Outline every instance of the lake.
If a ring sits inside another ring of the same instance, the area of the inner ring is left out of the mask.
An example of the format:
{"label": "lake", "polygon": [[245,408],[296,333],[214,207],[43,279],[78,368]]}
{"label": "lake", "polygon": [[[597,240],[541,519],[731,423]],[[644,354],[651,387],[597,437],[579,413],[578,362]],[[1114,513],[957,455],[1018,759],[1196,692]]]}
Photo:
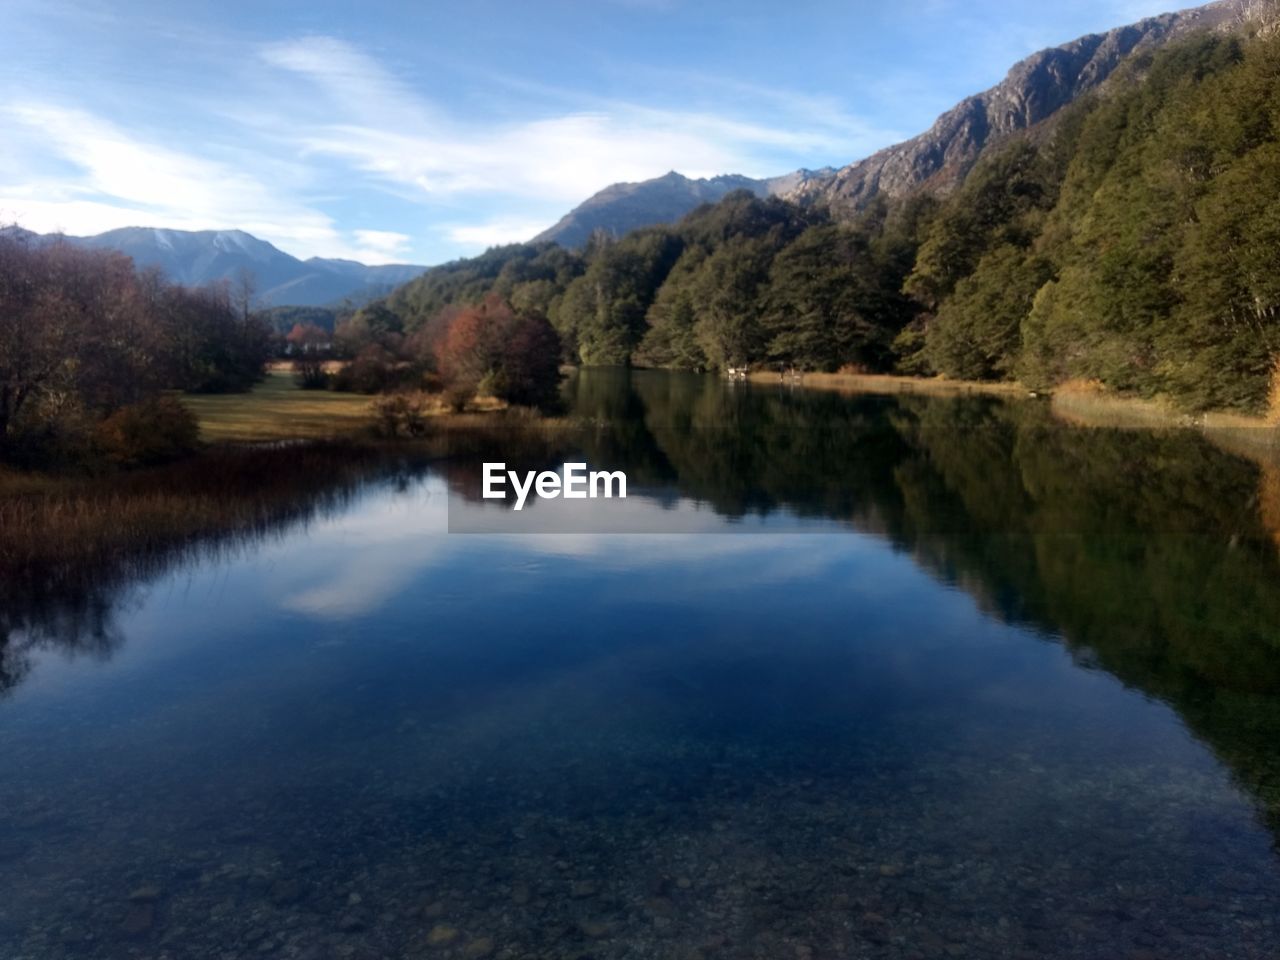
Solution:
{"label": "lake", "polygon": [[394,469],[260,531],[128,576],[19,596],[0,623],[0,956],[7,958],[674,958],[1272,958],[1280,946],[1280,476],[1186,431],[1117,432],[1064,425],[1040,402],[975,397],[849,396],[667,373],[584,370],[565,385],[570,408],[594,426],[563,455],[629,474],[629,499],[511,510],[478,499],[478,462]]}

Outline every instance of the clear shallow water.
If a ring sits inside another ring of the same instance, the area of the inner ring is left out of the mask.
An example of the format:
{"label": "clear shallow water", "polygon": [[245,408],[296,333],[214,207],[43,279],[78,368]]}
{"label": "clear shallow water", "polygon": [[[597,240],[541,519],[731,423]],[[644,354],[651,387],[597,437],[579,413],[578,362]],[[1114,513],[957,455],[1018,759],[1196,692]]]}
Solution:
{"label": "clear shallow water", "polygon": [[350,504],[219,557],[188,563],[107,597],[91,630],[52,616],[0,707],[0,955],[8,957],[900,957],[1274,957],[1280,954],[1280,860],[1275,851],[1280,751],[1277,548],[1269,533],[1266,473],[1188,436],[1116,435],[1057,427],[1036,408],[979,401],[857,399],[730,388],[710,379],[587,373],[569,388],[575,408],[611,424],[584,452],[595,463],[626,468],[646,493],[625,504],[659,529],[750,530],[760,535],[444,535],[474,488],[470,465],[374,484]]}

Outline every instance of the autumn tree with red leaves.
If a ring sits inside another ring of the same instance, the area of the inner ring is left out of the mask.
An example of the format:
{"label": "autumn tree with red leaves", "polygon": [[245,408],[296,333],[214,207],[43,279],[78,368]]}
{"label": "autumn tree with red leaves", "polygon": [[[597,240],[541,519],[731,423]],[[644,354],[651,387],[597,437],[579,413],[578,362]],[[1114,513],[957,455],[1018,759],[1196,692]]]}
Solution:
{"label": "autumn tree with red leaves", "polygon": [[546,408],[554,405],[558,398],[560,343],[558,335],[545,318],[538,315],[517,313],[499,296],[492,294],[476,305],[453,310],[446,330],[439,335],[436,348],[437,367],[447,389],[456,396],[486,393],[511,404]]}

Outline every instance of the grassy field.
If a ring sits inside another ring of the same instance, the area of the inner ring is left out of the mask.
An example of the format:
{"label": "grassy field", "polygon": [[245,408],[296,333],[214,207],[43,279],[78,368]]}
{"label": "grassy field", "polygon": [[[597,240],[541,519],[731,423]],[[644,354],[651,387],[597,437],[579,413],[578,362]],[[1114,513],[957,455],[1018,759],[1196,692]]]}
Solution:
{"label": "grassy field", "polygon": [[244,442],[302,438],[313,439],[337,437],[358,432],[372,421],[371,398],[364,395],[298,388],[290,371],[277,369],[269,371],[263,382],[246,394],[186,396],[182,398],[199,420],[202,439],[209,442]]}

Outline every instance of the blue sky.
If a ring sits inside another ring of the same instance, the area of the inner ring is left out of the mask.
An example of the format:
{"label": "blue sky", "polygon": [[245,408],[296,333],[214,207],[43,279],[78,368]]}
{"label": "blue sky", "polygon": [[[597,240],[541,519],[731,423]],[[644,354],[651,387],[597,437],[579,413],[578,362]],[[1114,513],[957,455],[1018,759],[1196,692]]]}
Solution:
{"label": "blue sky", "polygon": [[298,256],[341,256],[372,262],[434,263],[533,235],[589,195],[614,181],[647,179],[673,169],[694,177],[732,172],[758,176],[846,163],[921,131],[959,99],[998,82],[1014,62],[1035,50],[1186,4],[1156,0],[923,0],[913,3],[668,0],[421,0],[417,2],[65,0],[0,0],[0,221],[82,235],[126,225],[247,230]]}

